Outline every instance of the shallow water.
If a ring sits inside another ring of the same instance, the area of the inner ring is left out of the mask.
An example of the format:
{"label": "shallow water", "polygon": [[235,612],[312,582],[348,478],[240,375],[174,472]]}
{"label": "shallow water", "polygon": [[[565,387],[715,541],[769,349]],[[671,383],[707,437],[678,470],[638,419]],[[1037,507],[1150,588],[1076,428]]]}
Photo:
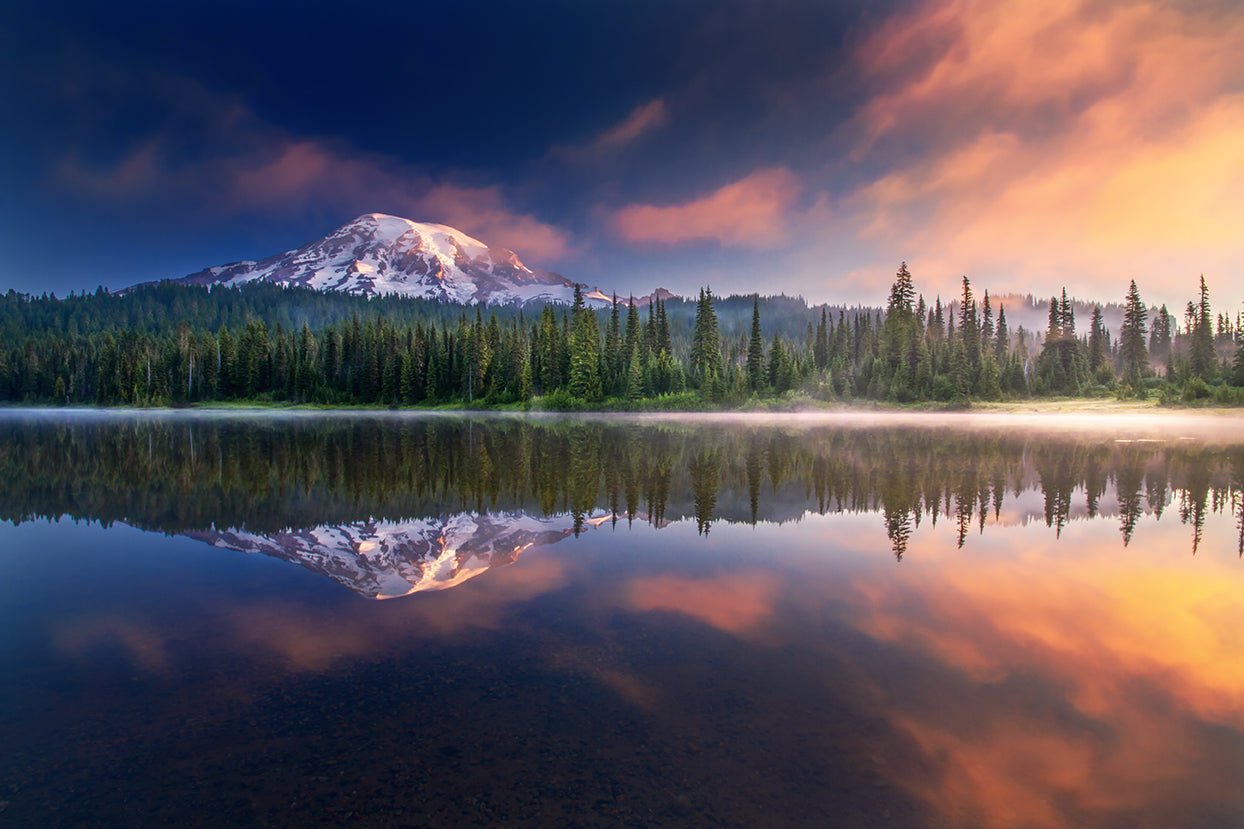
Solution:
{"label": "shallow water", "polygon": [[1244,560],[1244,434],[1235,421],[970,418],[615,418],[57,413],[0,412],[0,822],[23,826],[192,824],[559,825],[1223,826],[1244,824]]}

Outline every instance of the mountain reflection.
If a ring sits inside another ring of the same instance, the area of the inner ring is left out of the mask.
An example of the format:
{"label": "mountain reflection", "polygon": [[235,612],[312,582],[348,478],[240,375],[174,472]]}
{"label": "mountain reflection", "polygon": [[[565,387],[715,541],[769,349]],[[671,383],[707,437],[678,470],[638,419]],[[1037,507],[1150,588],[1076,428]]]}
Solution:
{"label": "mountain reflection", "polygon": [[689,520],[705,535],[718,523],[796,522],[809,513],[877,513],[897,560],[905,557],[913,531],[925,522],[943,523],[959,548],[995,524],[1045,523],[1057,538],[1071,520],[1110,518],[1117,522],[1122,545],[1131,543],[1140,516],[1176,512],[1191,553],[1198,551],[1207,514],[1232,511],[1239,529],[1238,552],[1244,552],[1244,447],[1187,440],[1116,440],[1078,433],[894,427],[858,428],[723,423],[707,428],[662,421],[439,417],[404,417],[239,419],[191,416],[142,418],[6,418],[0,421],[0,518],[14,522],[62,516],[186,535],[220,547],[267,554],[309,567],[364,595],[384,598],[452,586],[521,554],[603,523],[644,521],[658,527]]}
{"label": "mountain reflection", "polygon": [[[0,615],[10,648],[0,689],[0,779],[20,786],[7,813],[20,825],[47,825],[48,803],[65,810],[61,825],[123,823],[130,803],[161,802],[186,822],[208,813],[337,826],[348,813],[375,825],[523,825],[529,820],[572,825],[1198,827],[1244,826],[1244,665],[1237,633],[1244,618],[1244,563],[1238,559],[1244,446],[1225,438],[1223,424],[1101,431],[995,430],[970,417],[962,429],[830,419],[792,422],[419,416],[0,415],[0,517],[5,569]],[[495,792],[486,809],[460,792]],[[310,577],[258,557],[297,563]],[[190,781],[170,800],[169,779]]]}

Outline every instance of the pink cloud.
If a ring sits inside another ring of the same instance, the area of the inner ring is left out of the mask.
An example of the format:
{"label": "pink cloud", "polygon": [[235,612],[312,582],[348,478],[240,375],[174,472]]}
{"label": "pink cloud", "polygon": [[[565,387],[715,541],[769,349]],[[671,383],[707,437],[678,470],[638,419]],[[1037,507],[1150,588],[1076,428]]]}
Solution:
{"label": "pink cloud", "polygon": [[581,161],[599,158],[606,153],[629,145],[640,137],[664,125],[668,119],[668,109],[664,99],[658,98],[636,106],[626,117],[597,134],[585,143],[578,145],[563,144],[555,146],[550,152],[550,156],[564,160]]}
{"label": "pink cloud", "polygon": [[784,167],[756,171],[703,196],[681,204],[667,205],[633,204],[616,211],[612,217],[614,228],[622,238],[635,243],[653,242],[666,245],[705,240],[713,240],[723,245],[765,249],[779,246],[788,241],[796,215],[796,203],[803,190],[794,173]]}
{"label": "pink cloud", "polygon": [[644,134],[664,124],[667,119],[667,110],[665,102],[661,99],[655,99],[635,108],[625,119],[601,133],[592,144],[603,148],[627,144]]}
{"label": "pink cloud", "polygon": [[[180,204],[219,214],[279,213],[305,210],[308,206],[340,210],[344,213],[379,211],[400,213],[411,219],[449,224],[492,244],[517,250],[529,264],[560,259],[575,254],[566,231],[512,207],[500,187],[462,185],[446,177],[428,175],[385,155],[360,152],[349,146],[320,139],[295,139],[265,124],[233,102],[209,101],[192,116],[202,122],[205,130],[215,129],[211,113],[219,111],[230,127],[224,140],[213,142],[214,150],[182,161],[185,149],[179,136],[168,132],[152,135],[111,164],[87,164],[78,153],[62,159],[52,174],[59,187],[103,201],[123,202],[176,200]],[[194,99],[204,105],[204,95]]]}

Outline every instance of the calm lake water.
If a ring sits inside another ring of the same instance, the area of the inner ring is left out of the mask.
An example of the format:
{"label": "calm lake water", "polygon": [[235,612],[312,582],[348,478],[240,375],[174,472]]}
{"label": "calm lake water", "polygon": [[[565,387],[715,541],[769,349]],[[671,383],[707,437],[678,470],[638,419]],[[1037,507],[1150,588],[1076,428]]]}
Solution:
{"label": "calm lake water", "polygon": [[1244,431],[1239,420],[978,418],[592,419],[391,415],[9,412],[0,417],[0,823],[18,826],[297,824],[427,825],[1220,827],[1244,825]]}

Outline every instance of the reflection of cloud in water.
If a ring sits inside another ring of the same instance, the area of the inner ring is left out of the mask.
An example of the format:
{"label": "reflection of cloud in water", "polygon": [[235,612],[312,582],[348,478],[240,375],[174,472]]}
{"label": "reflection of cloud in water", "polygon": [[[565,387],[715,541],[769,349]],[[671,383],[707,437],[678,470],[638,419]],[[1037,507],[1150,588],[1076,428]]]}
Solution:
{"label": "reflection of cloud in water", "polygon": [[[937,807],[951,824],[1078,825],[1088,817],[1124,812],[1144,815],[1149,808],[1203,798],[1222,807],[1225,792],[1232,809],[1244,808],[1244,797],[1233,778],[1244,757],[1238,731],[1244,728],[1244,666],[1236,634],[1244,620],[1241,575],[1233,554],[1198,558],[1193,566],[1171,552],[1185,547],[1181,526],[1152,521],[1146,554],[1133,548],[1123,553],[1112,527],[1093,524],[1066,530],[1060,543],[1039,532],[1021,531],[1023,539],[994,537],[974,555],[954,550],[945,538],[929,532],[913,540],[924,566],[898,568],[886,578],[853,578],[844,620],[876,641],[937,666],[911,697],[902,689],[887,687],[875,705],[897,730],[912,739],[936,774],[896,778],[897,782]],[[1162,826],[1187,820],[1175,814],[1154,811],[1142,825]],[[1214,738],[1218,725],[1235,730],[1235,739]]]}
{"label": "reflection of cloud in water", "polygon": [[271,598],[260,602],[246,602],[217,597],[187,609],[185,626],[173,630],[152,619],[126,618],[112,614],[65,619],[59,626],[55,640],[66,653],[83,656],[90,647],[110,644],[122,648],[136,665],[156,674],[167,670],[169,647],[173,641],[193,641],[200,650],[231,652],[239,649],[261,658],[266,666],[282,671],[325,671],[344,659],[365,658],[397,649],[411,640],[433,637],[448,637],[478,630],[496,630],[506,626],[508,610],[567,583],[566,563],[554,557],[541,557],[518,567],[495,569],[490,580],[472,582],[454,590],[430,594],[417,602],[385,603],[346,602],[324,609],[290,599]]}
{"label": "reflection of cloud in water", "polygon": [[777,576],[769,571],[733,571],[706,577],[692,577],[677,575],[660,575],[641,577],[632,580],[624,592],[623,604],[630,609],[643,612],[662,611],[687,615],[725,632],[740,634],[755,628],[772,614],[775,600],[781,585]]}

